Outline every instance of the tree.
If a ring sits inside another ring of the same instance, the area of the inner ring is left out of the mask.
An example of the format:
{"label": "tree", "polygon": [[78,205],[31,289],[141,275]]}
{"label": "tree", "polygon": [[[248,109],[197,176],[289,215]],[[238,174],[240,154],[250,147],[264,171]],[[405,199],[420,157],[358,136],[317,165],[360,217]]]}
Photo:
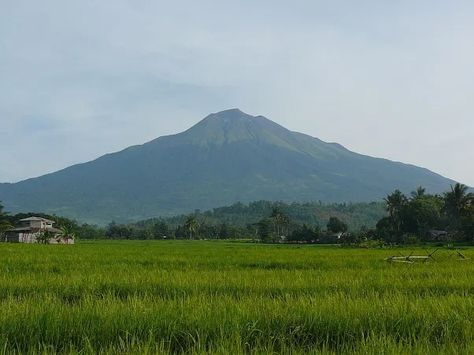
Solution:
{"label": "tree", "polygon": [[193,239],[198,229],[199,225],[197,219],[195,215],[191,215],[187,217],[187,218],[184,225],[186,231],[187,231],[189,239]]}
{"label": "tree", "polygon": [[104,228],[100,228],[96,226],[87,224],[82,224],[77,230],[76,235],[81,239],[100,239],[105,238],[105,234],[106,232]]}
{"label": "tree", "polygon": [[276,231],[277,236],[279,237],[283,234],[284,230],[284,228],[288,226],[290,222],[290,221],[289,217],[284,214],[279,208],[275,207],[272,210],[271,218],[273,219]]}
{"label": "tree", "polygon": [[451,191],[444,193],[445,210],[448,215],[458,220],[461,216],[467,215],[473,203],[474,199],[474,195],[467,192],[469,188],[465,185],[458,183],[451,187]]}
{"label": "tree", "polygon": [[421,186],[418,186],[416,190],[411,192],[412,199],[416,199],[424,197],[426,193],[426,189]]}
{"label": "tree", "polygon": [[36,239],[38,243],[43,244],[49,244],[51,238],[53,238],[53,234],[50,231],[46,230],[47,231],[40,232]]}
{"label": "tree", "polygon": [[383,239],[384,241],[391,242],[397,242],[398,240],[398,236],[394,233],[392,221],[390,217],[384,217],[378,221],[376,225],[376,233],[378,237]]}
{"label": "tree", "polygon": [[327,225],[327,230],[333,233],[347,232],[348,228],[347,224],[346,224],[338,218],[336,217],[330,217],[328,222]]}
{"label": "tree", "polygon": [[402,232],[405,233],[416,234],[420,237],[425,236],[430,229],[443,229],[442,218],[441,218],[443,203],[442,199],[438,196],[423,194],[411,199],[404,207],[402,213]]}
{"label": "tree", "polygon": [[288,239],[290,241],[302,241],[310,243],[316,241],[320,236],[320,231],[319,226],[317,226],[313,228],[304,224],[293,231],[293,232],[289,234]]}
{"label": "tree", "polygon": [[169,232],[169,228],[167,224],[163,221],[159,221],[159,222],[154,223],[152,227],[152,233],[154,238],[157,239],[161,239],[168,236]]}
{"label": "tree", "polygon": [[7,218],[7,214],[3,211],[4,207],[0,202],[0,236],[2,240],[5,232],[5,231],[11,228],[12,228],[12,226],[8,220]]}
{"label": "tree", "polygon": [[462,235],[463,233],[464,240],[474,242],[474,203],[472,204],[471,205],[470,210],[467,214],[467,215],[462,217],[460,222],[461,230]]}
{"label": "tree", "polygon": [[61,231],[59,235],[60,240],[61,239],[67,244],[70,240],[74,240],[76,237],[76,236],[73,229],[72,230],[71,226],[63,226],[59,229],[61,229]]}
{"label": "tree", "polygon": [[272,224],[273,224],[272,220],[268,218],[265,218],[260,220],[257,224],[257,231],[259,239],[263,242],[267,242],[272,240]]}
{"label": "tree", "polygon": [[397,189],[391,194],[387,196],[384,200],[386,203],[386,208],[389,214],[390,219],[394,230],[398,235],[401,234],[402,215],[402,211],[407,202],[407,198],[401,191]]}
{"label": "tree", "polygon": [[449,219],[448,226],[451,231],[454,231],[457,236],[462,240],[469,240],[473,238],[474,228],[474,193],[468,193],[468,187],[462,184],[457,183],[453,186],[451,186],[451,191],[444,193],[444,211]]}
{"label": "tree", "polygon": [[187,236],[187,234],[184,226],[180,225],[178,226],[177,226],[174,232],[174,238],[177,239],[185,239]]}
{"label": "tree", "polygon": [[105,233],[108,238],[113,239],[129,239],[132,237],[133,233],[132,229],[130,226],[124,225],[119,225],[114,222],[111,222],[108,227],[106,233]]}
{"label": "tree", "polygon": [[0,220],[2,220],[6,217],[6,213],[4,211],[4,207],[1,202],[0,200]]}
{"label": "tree", "polygon": [[461,184],[456,184],[442,196],[427,194],[424,188],[419,187],[411,194],[411,198],[407,199],[398,189],[384,199],[386,203],[386,209],[389,215],[379,220],[377,224],[377,235],[386,241],[395,242],[405,242],[419,240],[425,237],[432,238],[432,230],[447,230],[459,240],[468,241],[473,240],[474,226],[474,195],[468,191],[468,187]]}

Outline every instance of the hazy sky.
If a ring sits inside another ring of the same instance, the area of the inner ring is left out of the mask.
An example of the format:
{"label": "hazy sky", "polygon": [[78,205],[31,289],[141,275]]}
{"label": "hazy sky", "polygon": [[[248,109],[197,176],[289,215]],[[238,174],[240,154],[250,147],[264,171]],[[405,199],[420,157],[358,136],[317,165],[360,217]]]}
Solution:
{"label": "hazy sky", "polygon": [[70,0],[0,0],[0,182],[16,181],[49,172],[164,135],[184,130],[211,112],[237,107],[250,114],[261,114],[293,130],[300,131],[328,141],[336,141],[357,152],[419,165],[474,186],[474,2],[450,0],[297,1],[259,0],[220,1]]}

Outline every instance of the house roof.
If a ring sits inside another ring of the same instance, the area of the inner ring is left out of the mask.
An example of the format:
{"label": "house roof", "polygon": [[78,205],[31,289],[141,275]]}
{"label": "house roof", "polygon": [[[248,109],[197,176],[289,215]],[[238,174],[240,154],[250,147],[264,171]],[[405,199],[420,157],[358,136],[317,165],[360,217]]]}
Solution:
{"label": "house roof", "polygon": [[55,223],[54,221],[50,220],[40,217],[33,216],[31,217],[25,218],[20,220],[21,222],[34,221],[41,221],[49,223]]}

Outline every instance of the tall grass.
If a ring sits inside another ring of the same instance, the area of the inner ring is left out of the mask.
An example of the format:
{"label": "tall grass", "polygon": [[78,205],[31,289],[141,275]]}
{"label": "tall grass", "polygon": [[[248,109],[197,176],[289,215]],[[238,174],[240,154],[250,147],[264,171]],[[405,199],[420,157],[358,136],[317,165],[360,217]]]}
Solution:
{"label": "tall grass", "polygon": [[[458,261],[447,252],[438,253],[435,261],[419,264],[389,264],[383,259],[395,252],[391,250],[361,250],[306,246],[261,245],[217,242],[92,242],[66,246],[0,244],[0,353],[217,353],[328,353],[395,354],[474,353],[474,272],[474,265],[470,260]],[[474,256],[474,250],[465,250],[466,256]]]}

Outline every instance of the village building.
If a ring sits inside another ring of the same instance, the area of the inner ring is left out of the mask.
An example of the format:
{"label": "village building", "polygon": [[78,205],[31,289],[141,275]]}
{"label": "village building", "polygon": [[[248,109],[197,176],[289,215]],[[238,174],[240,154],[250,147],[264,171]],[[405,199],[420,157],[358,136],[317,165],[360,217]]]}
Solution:
{"label": "village building", "polygon": [[446,241],[449,239],[448,232],[443,230],[429,230],[427,233],[428,238],[433,241]]}
{"label": "village building", "polygon": [[37,243],[41,235],[47,233],[51,236],[48,242],[51,244],[74,244],[74,239],[70,238],[62,238],[62,231],[52,226],[56,222],[43,218],[34,216],[26,218],[20,220],[20,226],[6,231],[5,234],[5,242],[22,243]]}

